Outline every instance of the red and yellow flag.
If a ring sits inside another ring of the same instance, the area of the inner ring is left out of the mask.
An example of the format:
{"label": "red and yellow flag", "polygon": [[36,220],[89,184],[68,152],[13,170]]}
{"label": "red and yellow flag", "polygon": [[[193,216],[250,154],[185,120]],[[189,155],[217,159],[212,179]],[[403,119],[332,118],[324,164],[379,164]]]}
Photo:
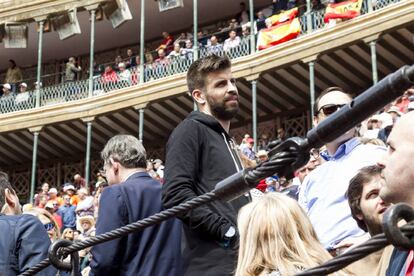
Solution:
{"label": "red and yellow flag", "polygon": [[261,30],[258,35],[257,48],[260,50],[262,50],[281,43],[295,38],[299,35],[301,30],[300,23],[298,18],[294,18],[294,19],[277,25],[270,28],[264,29]]}
{"label": "red and yellow flag", "polygon": [[350,19],[359,16],[362,5],[362,0],[349,0],[344,2],[336,3],[332,3],[327,6],[324,18],[324,23],[328,23],[330,19]]}
{"label": "red and yellow flag", "polygon": [[270,17],[272,24],[272,26],[275,26],[279,24],[283,23],[287,21],[293,20],[298,14],[298,8],[294,8],[274,15]]}

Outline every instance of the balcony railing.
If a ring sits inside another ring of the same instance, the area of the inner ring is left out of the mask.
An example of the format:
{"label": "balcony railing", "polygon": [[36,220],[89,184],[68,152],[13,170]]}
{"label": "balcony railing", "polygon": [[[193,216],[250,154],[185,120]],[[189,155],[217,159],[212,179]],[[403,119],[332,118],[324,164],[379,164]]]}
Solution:
{"label": "balcony railing", "polygon": [[[40,93],[40,107],[83,99],[89,97],[89,80],[83,80],[79,81],[71,82],[41,88]],[[174,57],[144,65],[144,82],[149,82],[176,74],[186,72],[191,64],[193,55],[189,54]],[[109,78],[104,76],[95,76],[93,79],[93,90],[91,96],[94,97],[116,90],[129,87],[134,86],[139,84],[139,67],[129,68],[129,73],[114,73]],[[0,98],[0,113],[7,113],[35,108],[36,98],[36,91],[30,91],[13,95],[4,96]],[[232,59],[236,59],[250,54],[250,40],[246,38],[241,40],[240,44],[236,47],[224,50],[222,46],[212,47],[202,47],[199,51],[200,58],[210,54],[225,55]],[[324,16],[325,10],[313,11],[310,16],[312,32],[327,27],[324,21]],[[372,5],[374,11],[385,7],[390,4],[398,2],[401,0],[376,0]],[[301,26],[301,35],[309,33],[307,30],[307,16],[303,15],[299,19]],[[367,1],[372,0],[364,0],[361,10],[361,14],[368,13]]]}

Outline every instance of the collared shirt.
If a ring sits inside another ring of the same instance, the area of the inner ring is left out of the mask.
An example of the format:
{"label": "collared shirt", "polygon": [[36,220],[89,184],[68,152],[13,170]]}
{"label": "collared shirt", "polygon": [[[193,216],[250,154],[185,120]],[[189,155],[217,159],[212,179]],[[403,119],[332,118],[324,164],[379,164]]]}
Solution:
{"label": "collared shirt", "polygon": [[358,236],[364,234],[352,217],[350,209],[345,194],[348,188],[350,179],[362,168],[369,165],[374,165],[385,152],[385,148],[380,146],[360,144],[358,138],[352,138],[338,148],[334,155],[331,156],[325,152],[320,154],[327,162],[318,167],[305,178],[299,193],[299,203],[306,211],[315,229],[319,239],[325,248],[330,248],[347,237]]}

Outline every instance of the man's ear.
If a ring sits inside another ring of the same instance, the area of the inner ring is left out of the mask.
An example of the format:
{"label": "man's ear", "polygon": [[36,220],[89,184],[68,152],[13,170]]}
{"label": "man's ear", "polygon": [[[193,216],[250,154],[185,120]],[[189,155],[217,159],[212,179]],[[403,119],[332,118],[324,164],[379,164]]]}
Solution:
{"label": "man's ear", "polygon": [[206,103],[205,95],[204,94],[201,90],[197,89],[195,89],[191,94],[193,98],[196,102],[198,104],[202,105]]}
{"label": "man's ear", "polygon": [[16,197],[14,193],[14,192],[7,188],[5,190],[5,201],[8,205],[11,208],[9,209],[13,209],[15,208],[17,203],[16,201]]}
{"label": "man's ear", "polygon": [[316,116],[313,116],[313,124],[315,128],[318,124],[319,122],[319,120],[318,115],[314,115]]}
{"label": "man's ear", "polygon": [[360,213],[355,215],[359,220],[363,221],[364,219],[362,214]]}

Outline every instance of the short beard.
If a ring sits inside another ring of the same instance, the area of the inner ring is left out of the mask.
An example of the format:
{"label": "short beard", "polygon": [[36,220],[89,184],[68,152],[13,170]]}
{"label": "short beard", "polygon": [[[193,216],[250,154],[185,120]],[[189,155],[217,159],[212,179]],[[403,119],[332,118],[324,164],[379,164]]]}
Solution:
{"label": "short beard", "polygon": [[227,107],[226,109],[225,104],[227,102],[223,101],[222,103],[218,103],[214,102],[208,97],[206,97],[206,99],[210,107],[213,116],[218,119],[222,120],[229,121],[234,118],[237,113],[239,109],[239,105],[237,102],[237,107]]}
{"label": "short beard", "polygon": [[382,225],[376,221],[371,217],[364,217],[364,222],[371,236],[377,235],[378,234],[383,233]]}

